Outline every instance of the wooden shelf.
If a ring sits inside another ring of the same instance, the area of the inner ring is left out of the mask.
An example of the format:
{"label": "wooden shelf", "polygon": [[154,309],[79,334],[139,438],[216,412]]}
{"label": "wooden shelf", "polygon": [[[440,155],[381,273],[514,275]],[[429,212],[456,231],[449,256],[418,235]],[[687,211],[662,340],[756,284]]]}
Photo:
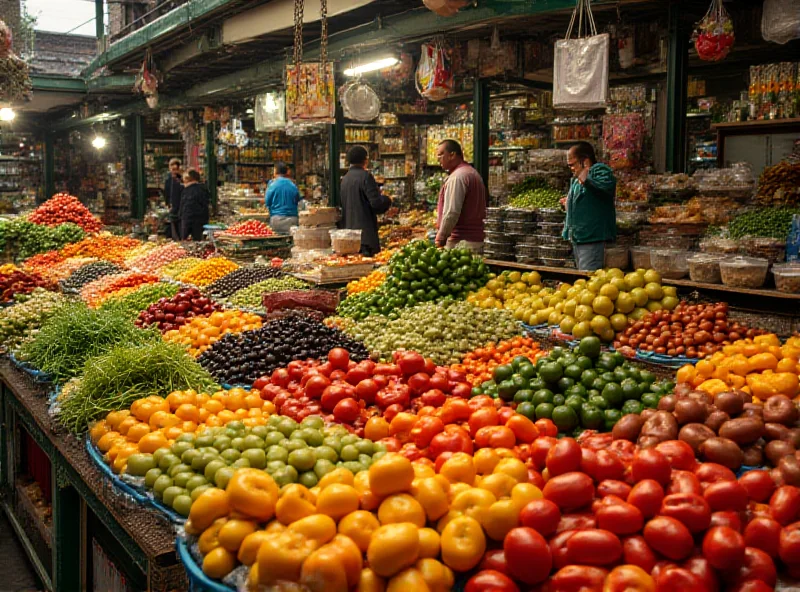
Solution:
{"label": "wooden shelf", "polygon": [[217,164],[224,166],[230,165],[239,166],[273,166],[275,162],[221,162]]}
{"label": "wooden shelf", "polygon": [[741,122],[728,122],[712,124],[712,129],[723,129],[728,130],[741,129],[766,128],[800,126],[800,118],[788,118],[786,119],[764,120],[753,120]]}

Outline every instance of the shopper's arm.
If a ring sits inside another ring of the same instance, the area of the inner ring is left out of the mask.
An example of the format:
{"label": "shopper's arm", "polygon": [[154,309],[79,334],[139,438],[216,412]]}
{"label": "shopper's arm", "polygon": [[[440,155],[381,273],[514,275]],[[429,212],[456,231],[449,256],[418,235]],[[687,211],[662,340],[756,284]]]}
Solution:
{"label": "shopper's arm", "polygon": [[274,198],[275,192],[274,183],[270,182],[267,187],[265,199],[265,207],[269,210],[271,210]]}
{"label": "shopper's arm", "polygon": [[171,190],[172,177],[170,173],[166,178],[164,186],[164,197],[167,207],[171,207],[171,193],[170,188]]}
{"label": "shopper's arm", "polygon": [[392,202],[387,196],[382,195],[374,178],[371,174],[368,174],[365,180],[364,185],[365,193],[371,208],[375,214],[381,214],[387,211],[390,207]]}
{"label": "shopper's arm", "polygon": [[439,228],[436,238],[436,244],[440,246],[444,246],[457,223],[460,217],[467,192],[467,186],[466,179],[451,176],[445,183],[443,207],[441,220],[439,220]]}
{"label": "shopper's arm", "polygon": [[605,197],[609,197],[614,198],[616,191],[616,180],[611,170],[604,166],[600,167],[592,166],[589,171],[585,183],[585,185],[594,189],[601,193]]}

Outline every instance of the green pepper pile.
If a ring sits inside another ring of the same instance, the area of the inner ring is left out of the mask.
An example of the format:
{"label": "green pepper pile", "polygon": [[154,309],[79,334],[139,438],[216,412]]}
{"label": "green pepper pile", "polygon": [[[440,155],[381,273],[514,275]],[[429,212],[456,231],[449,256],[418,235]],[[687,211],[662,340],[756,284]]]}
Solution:
{"label": "green pepper pile", "polygon": [[635,366],[618,353],[601,352],[599,338],[591,336],[583,339],[573,352],[556,346],[548,356],[541,358],[534,364],[527,358],[519,356],[510,363],[495,367],[492,380],[483,383],[472,391],[473,396],[484,394],[517,404],[516,411],[532,420],[550,418],[562,433],[577,434],[586,429],[610,431],[621,417],[628,414],[639,414],[646,408],[656,409],[662,396],[672,391],[674,384],[667,382],[657,382],[653,373]]}
{"label": "green pepper pile", "polygon": [[6,249],[13,249],[19,259],[25,259],[37,254],[60,249],[69,243],[80,242],[85,236],[85,232],[77,225],[70,223],[63,224],[53,227],[32,223],[23,219],[15,219],[8,221],[0,221],[0,252]]}
{"label": "green pepper pile", "polygon": [[761,208],[739,215],[728,224],[728,232],[731,239],[739,239],[746,236],[770,238],[781,240],[786,240],[790,230],[793,215],[800,214],[800,209],[785,207],[780,208]]}

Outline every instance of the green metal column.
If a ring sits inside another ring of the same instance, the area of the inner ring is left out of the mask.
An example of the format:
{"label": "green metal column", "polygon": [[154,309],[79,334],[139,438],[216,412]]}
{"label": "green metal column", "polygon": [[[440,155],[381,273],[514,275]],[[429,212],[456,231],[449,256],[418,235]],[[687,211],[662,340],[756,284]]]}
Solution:
{"label": "green metal column", "polygon": [[205,168],[204,175],[206,180],[206,184],[210,194],[213,211],[217,211],[218,188],[217,185],[217,165],[215,145],[215,130],[213,122],[205,124]]}
{"label": "green metal column", "polygon": [[45,133],[44,146],[44,201],[55,195],[55,183],[54,143],[54,136],[52,132]]}
{"label": "green metal column", "polygon": [[140,115],[135,115],[131,118],[133,138],[133,177],[132,214],[133,218],[141,220],[144,216],[146,208],[147,196],[146,177],[144,155],[144,146],[145,142],[144,133],[144,118]]}
{"label": "green metal column", "polygon": [[66,479],[59,479],[58,459],[51,457],[53,492],[52,502],[53,516],[53,540],[52,544],[53,556],[53,590],[81,590],[81,514],[80,509],[81,499],[76,489],[66,483]]}
{"label": "green metal column", "polygon": [[681,21],[679,3],[672,3],[669,8],[669,48],[667,70],[667,107],[666,170],[675,173],[684,172],[686,167],[686,121],[688,74],[688,61],[689,39],[690,33]]}
{"label": "green metal column", "polygon": [[336,96],[336,108],[335,123],[329,127],[329,206],[338,207],[341,205],[340,182],[341,173],[340,168],[340,147],[344,140],[344,117],[343,110]]}
{"label": "green metal column", "polygon": [[473,165],[482,177],[487,188],[489,180],[489,160],[490,112],[490,94],[488,81],[476,79],[474,87],[473,110],[473,138],[474,142]]}
{"label": "green metal column", "polygon": [[104,8],[104,0],[95,0],[96,16],[96,36],[98,41],[102,41],[105,35]]}

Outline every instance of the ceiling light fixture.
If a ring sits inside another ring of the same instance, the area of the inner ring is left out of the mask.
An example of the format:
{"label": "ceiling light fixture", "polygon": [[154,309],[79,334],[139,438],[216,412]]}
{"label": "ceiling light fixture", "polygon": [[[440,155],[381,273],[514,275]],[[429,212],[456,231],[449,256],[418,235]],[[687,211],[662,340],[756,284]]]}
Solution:
{"label": "ceiling light fixture", "polygon": [[100,135],[96,135],[92,141],[92,145],[95,149],[100,150],[106,146],[107,142],[104,137]]}
{"label": "ceiling light fixture", "polygon": [[373,61],[368,63],[344,70],[344,75],[350,77],[365,73],[392,67],[399,63],[399,59],[396,57],[388,57]]}
{"label": "ceiling light fixture", "polygon": [[0,108],[0,121],[9,122],[14,120],[16,116],[15,112],[12,108],[8,107]]}

